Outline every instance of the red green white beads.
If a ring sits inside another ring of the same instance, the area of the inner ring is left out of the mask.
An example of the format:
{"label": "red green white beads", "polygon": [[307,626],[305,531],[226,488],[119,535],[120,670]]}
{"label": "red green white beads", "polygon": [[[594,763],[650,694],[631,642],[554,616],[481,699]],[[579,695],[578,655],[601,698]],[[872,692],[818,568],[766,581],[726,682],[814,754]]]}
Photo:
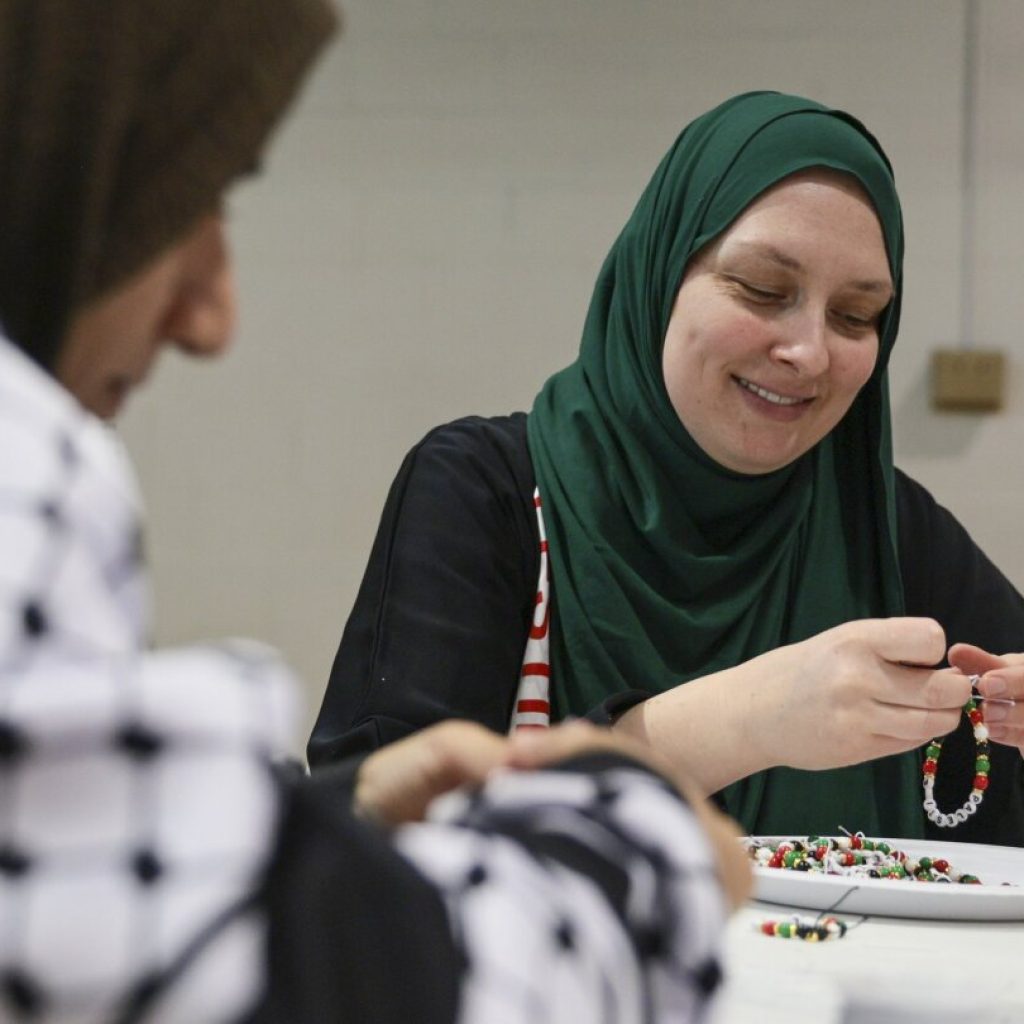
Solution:
{"label": "red green white beads", "polygon": [[[934,797],[934,786],[942,744],[941,740],[933,739],[926,749],[922,772],[922,782],[924,795],[923,806],[929,820],[940,827],[951,828],[963,823],[975,812],[982,802],[989,783],[990,753],[987,728],[984,723],[983,714],[976,700],[972,697],[963,708],[972,724],[976,746],[975,771],[971,791],[965,803],[958,809],[949,813],[940,812]],[[971,676],[972,688],[979,677]]]}
{"label": "red green white beads", "polygon": [[794,915],[782,921],[766,920],[758,924],[758,929],[762,934],[784,938],[795,938],[811,942],[819,942],[842,937],[847,933],[847,924],[831,916],[817,919],[802,918]]}
{"label": "red green white beads", "polygon": [[834,837],[810,836],[806,838],[771,841],[749,837],[744,841],[748,854],[756,864],[763,867],[849,877],[944,883],[981,884],[975,875],[957,871],[944,858],[914,857],[882,841],[868,839],[861,832],[854,835]]}

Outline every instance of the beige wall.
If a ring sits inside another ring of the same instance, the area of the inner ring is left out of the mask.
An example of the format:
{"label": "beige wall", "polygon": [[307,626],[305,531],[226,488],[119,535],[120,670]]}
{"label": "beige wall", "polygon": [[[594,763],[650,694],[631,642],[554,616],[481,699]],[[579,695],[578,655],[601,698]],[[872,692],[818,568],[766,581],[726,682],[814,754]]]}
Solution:
{"label": "beige wall", "polygon": [[347,0],[347,31],[316,76],[260,180],[239,190],[231,207],[244,314],[236,350],[217,367],[192,366],[172,357],[123,423],[148,497],[161,643],[231,633],[259,636],[283,648],[307,682],[313,715],[366,559],[387,487],[404,452],[432,425],[468,413],[527,408],[544,376],[573,359],[595,272],[657,161],[685,122],[734,92],[761,87],[799,92],[852,111],[872,127],[892,157],[905,206],[908,240],[905,314],[892,372],[898,462],[951,506],[1018,586],[1024,585],[1024,547],[1016,540],[1024,517],[1024,388],[1022,352],[1024,241],[1024,2],[980,0],[977,341],[1005,348],[1012,364],[1009,408],[994,416],[935,416],[926,405],[927,366],[932,347],[959,343],[961,93],[964,1],[954,0]]}

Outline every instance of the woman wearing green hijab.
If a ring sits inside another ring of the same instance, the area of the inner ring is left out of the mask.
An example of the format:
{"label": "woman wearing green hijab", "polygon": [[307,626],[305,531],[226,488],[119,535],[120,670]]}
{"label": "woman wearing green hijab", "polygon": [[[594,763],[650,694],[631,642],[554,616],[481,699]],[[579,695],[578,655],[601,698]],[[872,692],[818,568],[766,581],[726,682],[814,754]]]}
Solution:
{"label": "woman wearing green hijab", "polygon": [[[972,787],[975,747],[969,727],[957,725],[970,685],[958,669],[939,669],[948,638],[999,652],[1019,646],[1024,629],[1024,601],[928,493],[893,469],[885,371],[899,320],[903,243],[900,209],[889,162],[873,137],[852,117],[798,97],[756,92],[731,99],[689,125],[664,158],[601,269],[576,362],[547,382],[528,417],[462,420],[435,431],[410,454],[392,490],[359,599],[348,623],[309,753],[314,765],[372,748],[448,714],[473,718],[499,729],[587,713],[645,739],[695,776],[752,833],[835,832],[840,826],[893,836],[921,837],[930,827],[921,804],[921,747],[931,738],[958,729],[945,746],[936,794],[943,811],[956,808]],[[987,797],[952,838],[1024,843],[1021,759],[1015,747],[994,745]]]}

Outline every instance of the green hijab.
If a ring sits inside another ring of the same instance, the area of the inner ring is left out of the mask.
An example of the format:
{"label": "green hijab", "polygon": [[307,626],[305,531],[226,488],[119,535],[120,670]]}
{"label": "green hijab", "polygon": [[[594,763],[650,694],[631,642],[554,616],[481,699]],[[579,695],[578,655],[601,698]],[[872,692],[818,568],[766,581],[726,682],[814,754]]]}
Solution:
{"label": "green hijab", "polygon": [[[903,614],[903,596],[896,550],[894,483],[886,369],[899,321],[903,243],[901,213],[889,162],[875,139],[853,117],[799,97],[763,92],[736,96],[689,124],[663,160],[602,267],[588,312],[578,360],[546,382],[528,420],[529,447],[544,506],[555,601],[552,649],[555,716],[581,713],[616,692],[638,688],[657,693],[854,619]],[[667,395],[660,363],[665,332],[688,261],[765,190],[791,173],[822,166],[852,175],[867,191],[882,225],[896,295],[881,318],[879,356],[873,374],[837,427],[806,455],[776,472],[748,477],[711,461],[684,429]],[[720,794],[725,807],[749,832],[768,833],[835,832],[839,826],[903,838],[923,835],[918,754],[912,753],[820,773],[776,768],[733,784]]]}

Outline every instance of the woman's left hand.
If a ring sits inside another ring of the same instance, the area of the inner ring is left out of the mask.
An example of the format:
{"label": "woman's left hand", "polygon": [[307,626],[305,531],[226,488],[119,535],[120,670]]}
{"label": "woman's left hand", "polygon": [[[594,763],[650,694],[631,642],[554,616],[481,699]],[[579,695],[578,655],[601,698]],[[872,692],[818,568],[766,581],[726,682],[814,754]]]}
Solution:
{"label": "woman's left hand", "polygon": [[948,659],[951,665],[967,675],[980,675],[977,690],[982,696],[1016,701],[1015,705],[986,702],[981,707],[990,738],[994,741],[1018,747],[1024,756],[1024,653],[993,654],[973,645],[958,643],[949,648]]}

